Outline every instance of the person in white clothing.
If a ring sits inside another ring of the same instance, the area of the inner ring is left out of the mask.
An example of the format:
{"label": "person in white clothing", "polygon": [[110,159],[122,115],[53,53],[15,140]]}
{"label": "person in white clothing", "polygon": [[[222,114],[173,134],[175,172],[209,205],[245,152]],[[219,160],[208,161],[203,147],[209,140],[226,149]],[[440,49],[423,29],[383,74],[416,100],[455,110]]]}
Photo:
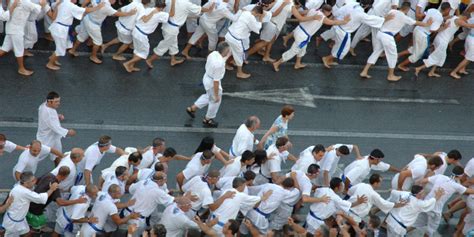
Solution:
{"label": "person in white clothing", "polygon": [[259,33],[262,26],[262,22],[265,15],[262,5],[257,5],[250,11],[243,11],[235,23],[230,26],[226,35],[225,36],[225,40],[230,46],[234,62],[237,67],[237,78],[244,79],[249,78],[251,75],[243,71],[242,66],[246,58],[246,52],[249,48],[250,34],[252,32]]}
{"label": "person in white clothing", "polygon": [[233,162],[224,166],[220,171],[221,176],[219,177],[233,177],[241,175],[247,168],[248,167],[254,164],[255,160],[255,155],[252,151],[246,150],[242,155],[237,157],[233,159]]}
{"label": "person in white clothing", "polygon": [[13,198],[13,202],[7,210],[3,218],[2,226],[5,228],[5,236],[10,237],[18,237],[22,235],[27,234],[30,230],[29,226],[25,218],[29,209],[30,203],[46,204],[48,198],[58,187],[58,183],[52,183],[48,191],[44,193],[39,194],[33,191],[32,190],[35,184],[36,180],[32,172],[27,171],[21,174],[19,180],[19,184],[14,186],[10,192],[8,196]]}
{"label": "person in white clothing", "polygon": [[255,138],[253,133],[260,127],[260,119],[256,116],[251,116],[246,119],[245,123],[240,125],[232,141],[232,144],[229,150],[229,155],[232,157],[237,157],[242,155],[244,151],[248,150],[252,151],[255,143]]}
{"label": "person in white clothing", "polygon": [[219,171],[215,170],[211,170],[206,176],[195,176],[182,186],[183,192],[189,192],[194,195],[198,196],[198,199],[192,202],[192,206],[191,210],[187,214],[191,219],[194,215],[198,214],[201,208],[205,209],[209,208],[212,212],[219,204],[220,203],[214,201],[210,187],[218,182],[219,178]]}
{"label": "person in white clothing", "polygon": [[125,152],[129,154],[127,154],[120,157],[113,162],[110,167],[105,169],[101,171],[101,174],[99,179],[98,186],[101,187],[106,177],[107,177],[115,172],[116,172],[116,168],[120,166],[127,168],[127,172],[130,176],[131,180],[135,180],[138,172],[139,170],[137,167],[140,163],[142,159],[142,156],[140,152],[137,152],[135,148],[126,147]]}
{"label": "person in white clothing", "polygon": [[336,19],[341,21],[346,15],[350,15],[350,21],[344,25],[334,26],[331,28],[334,33],[335,43],[331,51],[331,54],[323,57],[322,58],[323,63],[326,68],[331,68],[331,66],[336,65],[333,59],[342,60],[348,52],[350,47],[351,39],[351,34],[358,29],[361,24],[365,24],[371,27],[376,28],[380,28],[384,22],[390,20],[392,16],[390,15],[385,16],[385,19],[381,17],[365,13],[363,7],[367,7],[369,1],[365,0],[362,0],[360,4],[352,0],[347,0],[344,6],[337,10]]}
{"label": "person in white clothing", "polygon": [[72,56],[78,57],[77,48],[84,42],[91,37],[93,44],[91,55],[89,58],[92,62],[97,64],[101,64],[103,62],[96,56],[103,42],[101,30],[101,26],[107,16],[123,17],[130,16],[134,16],[137,12],[137,8],[130,9],[128,12],[119,11],[115,10],[112,6],[115,2],[115,0],[101,0],[99,1],[91,1],[90,3],[93,7],[97,6],[102,3],[105,4],[100,9],[93,12],[87,14],[86,18],[82,20],[80,25],[75,28],[75,30],[77,33],[76,40],[73,45],[73,47],[68,51]]}
{"label": "person in white clothing", "polygon": [[291,171],[294,171],[299,170],[303,172],[306,172],[308,168],[311,164],[317,164],[319,165],[326,152],[326,148],[321,144],[317,144],[317,145],[307,147],[306,149],[301,152],[300,152],[298,160],[297,160],[293,166],[292,165]]}
{"label": "person in white clothing", "polygon": [[16,150],[21,151],[23,151],[27,149],[26,147],[18,145],[6,139],[8,138],[3,134],[0,133],[0,155],[1,157],[4,153],[5,152],[11,153]]}
{"label": "person in white clothing", "polygon": [[[465,75],[469,74],[466,70],[466,68],[470,62],[474,61],[474,28],[466,28],[466,32],[467,34],[464,47],[466,51],[465,54],[464,59],[457,65],[455,69],[450,72],[450,76],[454,78],[455,79],[459,79],[461,78],[458,73]],[[473,14],[474,8],[472,4],[470,8],[471,14],[470,12],[471,16],[468,21],[469,24],[474,24],[474,19]]]}
{"label": "person in white clothing", "polygon": [[376,63],[382,52],[385,52],[388,65],[388,73],[387,80],[392,81],[397,81],[401,79],[401,77],[394,74],[395,69],[398,57],[397,46],[394,36],[398,34],[404,26],[410,26],[415,25],[417,26],[428,27],[432,24],[433,20],[429,19],[425,22],[417,21],[407,15],[410,10],[410,2],[404,2],[401,6],[400,10],[390,10],[388,14],[390,14],[394,17],[392,20],[385,22],[381,28],[373,38],[373,52],[369,57],[366,65],[360,75],[361,77],[370,79],[371,77],[368,73],[369,69]]}
{"label": "person in white clothing", "polygon": [[127,167],[121,166],[117,166],[119,167],[116,167],[114,172],[110,173],[103,173],[101,177],[103,179],[103,183],[99,183],[98,187],[103,191],[108,190],[108,188],[113,184],[117,184],[120,188],[121,194],[124,195],[127,190],[127,181],[130,175]]}
{"label": "person in white clothing", "polygon": [[414,28],[413,35],[413,46],[406,50],[400,53],[399,55],[405,55],[410,54],[410,56],[398,65],[398,69],[402,71],[409,71],[408,65],[411,63],[415,63],[429,53],[429,43],[431,34],[438,31],[443,23],[444,17],[448,16],[451,9],[450,4],[446,2],[442,2],[439,10],[435,9],[429,9],[424,17],[423,22],[427,22],[430,18],[434,22],[429,26],[418,26]]}
{"label": "person in white clothing", "polygon": [[292,146],[287,137],[281,137],[277,139],[275,144],[270,146],[266,151],[268,159],[261,165],[259,174],[254,182],[258,185],[266,183],[277,183],[279,177],[279,173],[281,170],[281,162],[286,163],[286,160],[296,161],[296,159],[293,155],[288,152],[288,149]]}
{"label": "person in white clothing", "polygon": [[[64,115],[56,113],[59,107],[61,98],[57,92],[52,91],[47,94],[46,101],[39,106],[38,113],[38,130],[36,135],[36,139],[40,141],[45,145],[55,149],[62,153],[62,147],[61,138],[68,136],[74,136],[76,133],[76,131],[72,129],[66,129],[61,126],[60,121],[64,119]],[[50,156],[50,159],[55,162],[56,166],[59,162],[61,160],[54,156]]]}
{"label": "person in white clothing", "polygon": [[25,76],[29,76],[33,74],[33,71],[26,69],[24,65],[24,38],[25,28],[30,14],[39,14],[42,9],[46,12],[50,11],[49,5],[48,5],[46,0],[40,0],[39,5],[29,1],[20,1],[14,9],[14,11],[10,13],[10,17],[6,24],[5,33],[6,33],[2,47],[0,49],[0,57],[5,55],[13,49],[17,62],[18,66],[18,73]]}
{"label": "person in white clothing", "polygon": [[437,200],[433,211],[421,213],[418,217],[416,221],[413,225],[413,227],[423,229],[428,236],[433,236],[436,232],[441,221],[442,211],[446,202],[450,199],[452,195],[457,194],[474,194],[474,189],[465,187],[459,183],[462,176],[465,170],[460,166],[453,167],[452,177],[450,177],[440,174],[435,175],[421,180],[419,184],[424,185],[429,183],[433,186],[431,190],[425,198],[425,200],[434,197],[435,192],[438,188],[442,188],[445,192],[440,199]]}
{"label": "person in white clothing", "polygon": [[337,211],[341,211],[347,213],[351,207],[355,207],[359,205],[363,204],[367,202],[367,197],[364,195],[358,196],[356,201],[352,203],[348,201],[343,200],[338,194],[344,191],[344,186],[343,181],[339,178],[335,177],[331,179],[329,187],[318,188],[313,195],[314,198],[318,198],[329,197],[330,199],[329,203],[319,202],[311,204],[309,212],[306,218],[306,228],[309,233],[313,233],[320,228],[324,224],[324,220],[336,213]]}
{"label": "person in white clothing", "polygon": [[59,190],[60,188],[62,194],[70,193],[69,192],[69,191],[75,184],[76,186],[77,168],[77,164],[81,162],[84,156],[84,152],[83,149],[79,148],[72,148],[68,155],[66,152],[66,155],[61,161],[56,168],[51,171],[52,174],[57,175],[61,167],[65,166],[69,167],[70,171],[70,172],[66,179],[59,183]]}
{"label": "person in white clothing", "polygon": [[428,160],[420,154],[416,154],[411,162],[397,174],[393,177],[392,182],[392,189],[399,190],[407,191],[411,189],[411,186],[419,181],[424,178],[428,171],[434,172],[437,169],[443,165],[442,159],[438,156],[433,157]]}
{"label": "person in white clothing", "polygon": [[52,235],[54,237],[59,237],[60,234],[66,237],[73,237],[77,234],[80,229],[80,225],[90,223],[94,224],[98,222],[96,217],[86,217],[86,213],[92,202],[96,198],[99,191],[95,185],[91,184],[87,186],[80,185],[72,187],[70,193],[70,200],[73,200],[81,198],[86,198],[87,201],[84,203],[80,203],[68,206],[64,206],[59,208],[55,226]]}
{"label": "person in white clothing", "polygon": [[335,177],[338,168],[338,164],[341,157],[349,155],[353,151],[354,151],[356,159],[361,159],[360,151],[358,145],[348,144],[336,144],[331,146],[326,149],[327,151],[321,161],[320,160],[321,173],[319,177],[319,184],[325,186],[329,186],[329,182],[332,177]]}
{"label": "person in white clothing", "polygon": [[311,180],[315,178],[319,175],[320,171],[320,167],[316,164],[311,164],[308,168],[306,172],[303,172],[299,170],[293,171],[287,174],[286,177],[291,177],[295,182],[295,187],[300,190],[300,195],[302,203],[314,203],[323,202],[328,203],[330,199],[326,196],[319,198],[311,197],[312,189],[313,191],[313,186]]}
{"label": "person in white clothing", "polygon": [[195,112],[203,107],[208,106],[208,109],[203,121],[203,126],[206,127],[216,128],[219,124],[214,120],[216,116],[222,101],[222,85],[221,81],[225,74],[226,69],[225,65],[227,59],[231,56],[231,52],[229,46],[226,42],[222,42],[217,46],[217,50],[208,55],[205,67],[206,71],[203,77],[203,83],[206,93],[202,95],[189,107],[187,107],[186,111],[191,118],[195,118]]}
{"label": "person in white clothing", "polygon": [[375,170],[384,172],[388,171],[397,172],[401,172],[398,169],[382,161],[384,157],[384,153],[378,149],[374,149],[369,155],[362,158],[354,161],[347,166],[346,167],[342,176],[342,179],[345,185],[345,189],[346,191],[353,185],[363,182],[363,180],[369,176],[371,170]]}
{"label": "person in white clothing", "polygon": [[[73,19],[82,20],[85,15],[92,12],[96,11],[102,8],[105,3],[101,3],[95,6],[91,7],[83,8],[75,5],[76,0],[64,0],[57,7],[57,13],[56,17],[49,27],[49,31],[50,31],[55,43],[55,50],[50,57],[46,67],[51,70],[60,70],[60,64],[58,58],[66,55],[66,50],[72,47],[72,36],[69,35],[69,28],[72,27]],[[47,18],[45,17],[45,23]]]}
{"label": "person in white clothing", "polygon": [[174,203],[166,207],[162,215],[166,217],[161,219],[160,223],[164,225],[166,229],[166,237],[178,237],[185,236],[186,231],[193,228],[196,229],[200,229],[196,222],[189,218],[185,213],[189,212],[192,206],[192,202],[188,198],[182,197],[176,199]]}
{"label": "person in white clothing", "polygon": [[218,43],[218,32],[217,25],[219,21],[228,19],[233,22],[237,20],[240,12],[234,14],[230,11],[229,6],[229,0],[217,0],[208,2],[202,7],[208,7],[215,1],[215,9],[211,12],[207,12],[201,15],[199,19],[199,24],[194,32],[190,38],[186,46],[182,51],[182,55],[186,57],[186,59],[192,59],[189,55],[189,51],[200,39],[205,34],[208,39],[208,51],[209,53],[215,50]]}
{"label": "person in white clothing", "polygon": [[307,18],[299,19],[300,24],[294,29],[293,33],[295,40],[290,49],[283,53],[280,59],[273,63],[273,68],[277,73],[281,64],[290,60],[296,56],[296,62],[293,69],[301,69],[307,66],[301,62],[302,59],[306,53],[306,48],[309,43],[312,36],[320,29],[323,24],[330,25],[339,25],[346,24],[350,21],[350,16],[344,17],[344,20],[332,20],[328,18],[332,13],[332,9],[331,5],[324,4],[320,10],[316,8],[311,8],[305,17],[312,17],[310,21],[305,19]]}
{"label": "person in white clothing", "polygon": [[468,16],[463,14],[459,16],[453,16],[449,19],[446,20],[444,25],[440,28],[438,33],[435,38],[434,42],[433,42],[435,49],[428,57],[428,58],[423,60],[424,64],[420,66],[415,68],[415,75],[418,76],[419,72],[426,68],[432,68],[428,74],[429,77],[440,77],[442,76],[436,73],[436,69],[443,66],[447,56],[447,52],[449,43],[453,40],[455,34],[459,29],[461,27],[470,28],[474,28],[474,24],[470,24],[467,22]]}
{"label": "person in white clothing", "polygon": [[34,174],[36,171],[39,162],[47,157],[51,154],[55,155],[61,158],[63,157],[63,154],[55,149],[44,145],[40,141],[34,140],[30,143],[29,149],[23,151],[19,158],[17,163],[13,169],[13,176],[16,181],[20,181],[20,176],[22,172],[30,171]]}
{"label": "person in white clothing", "polygon": [[179,173],[176,177],[178,187],[181,189],[184,184],[188,181],[197,176],[201,176],[206,174],[212,162],[213,154],[210,150],[204,150],[206,151],[196,153],[193,157],[191,161],[189,161],[184,170]]}
{"label": "person in white clothing", "polygon": [[444,188],[439,188],[436,190],[434,190],[434,195],[427,199],[423,200],[423,187],[417,185],[413,185],[410,192],[406,191],[402,191],[392,190],[391,195],[392,199],[390,200],[397,202],[406,202],[405,206],[397,208],[393,208],[390,212],[386,220],[387,226],[387,237],[400,237],[405,236],[407,232],[407,228],[411,227],[415,222],[419,214],[423,212],[428,212],[434,209],[437,201],[445,194]]}
{"label": "person in white clothing", "polygon": [[169,13],[164,11],[166,4],[163,0],[155,1],[154,8],[145,8],[136,19],[136,23],[132,31],[133,44],[134,48],[133,54],[133,58],[123,64],[127,72],[132,73],[130,72],[140,71],[140,69],[135,67],[136,63],[142,60],[146,60],[148,57],[150,49],[149,39],[148,36],[154,32],[160,23],[165,24],[169,19],[175,15],[175,0],[171,0],[171,7]]}
{"label": "person in white clothing", "polygon": [[166,149],[166,144],[164,139],[159,137],[155,138],[154,138],[150,147],[142,152],[142,159],[140,163],[137,168],[139,169],[148,168],[152,168],[153,164],[157,161],[159,157],[163,156],[163,154]]}
{"label": "person in white clothing", "polygon": [[120,156],[124,155],[126,153],[122,149],[112,145],[111,137],[104,135],[106,136],[101,136],[97,142],[89,146],[86,150],[84,155],[84,159],[79,163],[78,168],[78,175],[76,184],[83,184],[87,185],[92,183],[92,172],[94,169],[100,162],[105,154],[106,153],[114,153]]}
{"label": "person in white clothing", "polygon": [[[153,68],[153,61],[161,57],[167,52],[168,52],[171,57],[170,65],[173,66],[183,63],[185,61],[182,59],[177,59],[176,56],[179,52],[178,43],[178,36],[180,27],[184,24],[186,20],[189,15],[199,15],[200,13],[211,12],[214,10],[215,3],[212,4],[207,8],[199,6],[191,2],[190,0],[176,1],[175,4],[171,4],[171,0],[166,0],[166,11],[170,12],[170,16],[167,23],[164,23],[162,27],[163,38],[153,50],[152,56],[147,59],[146,62],[149,68]],[[171,5],[174,5],[174,15],[172,16],[170,11]]]}
{"label": "person in white clothing", "polygon": [[424,157],[428,160],[432,158],[437,156],[441,158],[443,163],[440,167],[432,172],[428,171],[427,175],[425,176],[430,176],[436,174],[444,174],[449,165],[460,166],[462,166],[461,162],[462,156],[462,155],[458,150],[454,149],[447,153],[445,152],[441,152],[441,151],[430,154],[421,153],[420,155]]}
{"label": "person in white clothing", "polygon": [[115,24],[117,31],[117,37],[106,43],[101,46],[101,53],[104,54],[105,50],[109,47],[116,44],[123,43],[113,55],[111,59],[119,61],[124,61],[125,57],[121,54],[129,48],[133,41],[132,33],[136,23],[136,21],[141,14],[145,9],[144,5],[150,4],[150,0],[134,0],[125,6],[121,7],[119,11],[124,12],[128,12],[135,8],[138,11],[133,15],[119,17]]}

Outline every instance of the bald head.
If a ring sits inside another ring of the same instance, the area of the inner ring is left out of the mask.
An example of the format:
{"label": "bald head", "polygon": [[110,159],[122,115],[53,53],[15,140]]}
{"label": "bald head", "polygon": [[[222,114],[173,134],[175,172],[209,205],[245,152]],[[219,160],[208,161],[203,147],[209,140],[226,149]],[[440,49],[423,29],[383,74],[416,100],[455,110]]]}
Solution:
{"label": "bald head", "polygon": [[175,198],[175,203],[176,201],[177,205],[181,207],[184,206],[191,204],[191,200],[188,198],[183,196],[181,197]]}
{"label": "bald head", "polygon": [[86,186],[86,192],[89,193],[96,193],[98,192],[98,188],[97,186],[93,184],[90,184]]}
{"label": "bald head", "polygon": [[109,195],[114,196],[116,196],[114,195],[121,192],[121,191],[120,187],[116,184],[112,184],[111,186],[110,184],[108,191]]}
{"label": "bald head", "polygon": [[80,148],[73,148],[71,151],[70,156],[71,160],[75,163],[77,163],[81,161],[84,156],[84,150]]}

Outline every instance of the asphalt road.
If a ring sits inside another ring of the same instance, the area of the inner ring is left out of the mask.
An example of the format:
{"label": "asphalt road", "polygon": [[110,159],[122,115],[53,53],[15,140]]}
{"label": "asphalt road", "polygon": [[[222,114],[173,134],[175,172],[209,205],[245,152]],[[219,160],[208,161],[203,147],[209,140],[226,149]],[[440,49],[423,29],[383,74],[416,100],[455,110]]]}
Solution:
{"label": "asphalt road", "polygon": [[[384,67],[375,67],[372,71],[373,79],[367,80],[360,79],[358,75],[370,52],[370,43],[361,42],[357,57],[349,57],[338,67],[331,70],[323,68],[319,57],[329,52],[325,44],[316,50],[313,42],[304,61],[308,63],[308,69],[294,71],[291,64],[284,65],[279,73],[274,73],[270,65],[261,63],[257,57],[252,57],[250,63],[244,69],[253,74],[250,80],[237,80],[232,72],[227,72],[223,81],[224,97],[217,119],[220,124],[218,129],[201,129],[200,117],[206,113],[202,110],[194,121],[189,119],[184,110],[204,91],[200,84],[204,70],[204,58],[198,58],[170,68],[168,58],[157,61],[153,70],[147,70],[144,63],[140,64],[141,72],[128,74],[119,62],[113,61],[109,54],[104,55],[104,62],[101,66],[91,63],[86,56],[61,58],[62,70],[55,73],[44,68],[53,45],[41,39],[34,51],[35,57],[26,59],[26,65],[36,72],[29,79],[16,74],[15,61],[12,54],[0,59],[1,82],[0,91],[0,132],[6,134],[11,141],[25,145],[35,138],[38,106],[43,102],[48,91],[55,90],[61,94],[62,102],[59,112],[65,115],[64,127],[77,128],[78,136],[62,140],[65,150],[75,147],[85,148],[103,134],[112,135],[114,145],[122,147],[146,147],[154,137],[164,137],[168,145],[185,155],[191,155],[204,135],[212,135],[221,148],[228,150],[235,130],[249,115],[258,115],[263,122],[258,137],[270,126],[285,103],[294,104],[296,115],[289,125],[290,139],[294,145],[290,152],[297,154],[306,147],[318,143],[329,145],[336,143],[352,143],[360,146],[363,154],[367,154],[374,148],[381,148],[385,153],[387,162],[401,168],[409,162],[415,153],[443,151],[458,149],[463,153],[463,164],[474,154],[474,138],[472,89],[474,85],[471,75],[457,81],[449,78],[446,71],[442,71],[443,78],[431,79],[425,75],[415,78],[412,73],[399,73],[405,78],[396,84],[385,81],[386,72]],[[2,156],[0,188],[10,188],[13,184],[11,173],[19,152]],[[169,185],[174,188],[174,176],[185,166],[185,162],[177,161],[170,166]],[[447,67],[453,67],[461,59],[458,53],[462,45],[458,45],[457,49],[448,55]],[[41,162],[37,174],[42,174],[52,170],[52,163],[46,160]],[[111,164],[115,156],[107,155],[99,166],[99,170]],[[284,49],[279,41],[272,56],[278,57]],[[114,31],[108,28],[103,37],[107,40],[114,37]],[[157,44],[159,33],[152,36],[152,47]],[[387,179],[383,188],[387,188],[391,174],[386,174]],[[349,163],[354,157],[342,159],[343,164]],[[204,55],[205,51],[195,51],[191,53]],[[180,45],[184,44],[185,40],[182,34]],[[379,60],[381,65],[386,65],[385,60]],[[221,165],[216,162],[212,166],[217,168]],[[110,19],[105,25],[112,27]],[[89,50],[83,45],[82,51]]]}

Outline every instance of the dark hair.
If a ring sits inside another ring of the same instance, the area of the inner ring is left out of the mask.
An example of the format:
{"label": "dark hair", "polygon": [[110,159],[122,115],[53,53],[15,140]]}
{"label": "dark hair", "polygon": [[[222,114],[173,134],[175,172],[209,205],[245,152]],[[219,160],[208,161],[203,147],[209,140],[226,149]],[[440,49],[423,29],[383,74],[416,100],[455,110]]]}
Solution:
{"label": "dark hair", "polygon": [[252,171],[251,170],[247,170],[247,171],[243,173],[243,176],[246,181],[254,180],[256,178],[256,174]]}
{"label": "dark hair", "polygon": [[6,141],[7,139],[5,135],[4,134],[0,134],[0,141]]}
{"label": "dark hair", "polygon": [[281,110],[281,114],[283,118],[284,117],[291,115],[295,111],[293,107],[289,105],[285,105]]}
{"label": "dark hair", "polygon": [[237,223],[237,221],[233,219],[229,219],[228,222],[230,222],[229,229],[230,231],[231,229],[231,233],[234,235],[238,232],[240,225],[238,221]]}
{"label": "dark hair", "polygon": [[158,162],[156,162],[154,168],[154,170],[158,172],[159,171],[164,171],[164,165],[162,163]]}
{"label": "dark hair", "polygon": [[205,150],[212,150],[213,147],[215,143],[214,142],[214,138],[210,136],[205,136],[201,141],[198,147],[195,152],[195,153],[202,152]]}
{"label": "dark hair", "polygon": [[60,97],[58,93],[54,91],[52,91],[48,93],[46,99],[47,100],[52,100]]}
{"label": "dark hair", "polygon": [[199,229],[189,228],[187,231],[187,237],[201,237],[201,231]]}
{"label": "dark hair", "polygon": [[428,160],[428,165],[434,165],[435,167],[439,167],[443,165],[443,161],[439,156],[436,156],[432,157],[432,158]]}
{"label": "dark hair", "polygon": [[142,159],[142,154],[139,152],[134,152],[130,154],[128,158],[128,161],[131,162],[135,163],[141,161]]}
{"label": "dark hair", "polygon": [[158,237],[166,237],[167,230],[166,229],[164,225],[162,224],[156,224],[152,227],[154,234]]}
{"label": "dark hair", "polygon": [[174,157],[177,153],[175,149],[171,147],[168,147],[168,149],[167,147],[163,153],[163,156],[166,157]]}
{"label": "dark hair", "polygon": [[334,189],[340,186],[342,182],[342,179],[341,179],[337,177],[333,177],[330,181],[330,188],[333,189]]}
{"label": "dark hair", "polygon": [[317,144],[317,146],[316,144],[312,150],[312,153],[316,153],[316,154],[320,152],[324,152],[326,151],[325,147],[321,144]]}
{"label": "dark hair", "polygon": [[70,172],[70,168],[67,166],[61,166],[58,171],[58,175],[64,177],[65,177],[69,176]]}
{"label": "dark hair", "polygon": [[166,6],[166,2],[163,0],[156,0],[155,3],[155,7],[160,8],[165,8]]}
{"label": "dark hair", "polygon": [[451,9],[451,7],[449,3],[447,2],[442,2],[440,6],[441,11],[443,11]]}
{"label": "dark hair", "polygon": [[212,158],[214,155],[211,150],[205,150],[202,152],[202,156],[201,159],[207,160],[212,159]]}
{"label": "dark hair", "polygon": [[384,158],[384,153],[379,149],[374,149],[370,154],[371,157],[373,158],[377,158],[381,159]]}
{"label": "dark hair", "polygon": [[121,166],[117,166],[119,167],[116,167],[115,171],[115,175],[117,178],[123,175],[127,172],[127,167]]}
{"label": "dark hair", "polygon": [[454,150],[449,151],[447,155],[447,157],[455,160],[460,160],[462,159],[462,155],[461,154],[458,150],[454,149]]}
{"label": "dark hair", "polygon": [[290,177],[285,178],[282,182],[283,183],[281,183],[284,188],[290,188],[294,187],[295,184],[293,179]]}
{"label": "dark hair", "polygon": [[150,3],[150,0],[143,0],[141,1],[143,5],[146,5]]}
{"label": "dark hair", "polygon": [[337,151],[341,153],[343,155],[348,155],[350,154],[350,150],[349,149],[346,145],[344,145],[340,146],[338,149],[337,147]]}
{"label": "dark hair", "polygon": [[263,14],[263,6],[261,5],[257,5],[251,10],[254,12],[258,14]]}
{"label": "dark hair", "polygon": [[152,146],[155,147],[157,147],[163,145],[163,143],[166,141],[162,138],[156,137],[158,138],[154,138],[152,142]]}
{"label": "dark hair", "polygon": [[413,185],[411,189],[411,192],[413,195],[417,195],[419,193],[423,190],[423,187],[419,185]]}
{"label": "dark hair", "polygon": [[320,169],[320,166],[316,164],[312,164],[308,166],[307,173],[309,174],[313,174],[317,173]]}
{"label": "dark hair", "polygon": [[245,122],[245,126],[248,128],[252,128],[252,127],[256,126],[256,123],[257,125],[259,121],[258,117],[254,116],[251,116],[247,118]]}
{"label": "dark hair", "polygon": [[220,176],[220,174],[219,170],[214,170],[216,169],[212,170],[207,173],[207,177],[214,178],[216,178]]}
{"label": "dark hair", "polygon": [[98,145],[99,147],[109,145],[107,144],[111,141],[111,137],[106,135],[104,135],[100,137],[98,141]]}
{"label": "dark hair", "polygon": [[278,148],[284,146],[288,143],[289,139],[286,137],[285,136],[277,138],[276,143],[275,141],[275,146]]}
{"label": "dark hair", "polygon": [[227,50],[229,50],[229,44],[227,42],[223,41],[217,44],[217,51],[221,54],[222,54]]}
{"label": "dark hair", "polygon": [[112,194],[114,193],[121,192],[121,189],[119,185],[115,184],[111,184],[108,189],[108,191],[107,189],[108,194]]}
{"label": "dark hair", "polygon": [[383,177],[379,174],[375,173],[371,175],[369,179],[369,182],[372,186],[375,183],[381,182],[382,178]]}
{"label": "dark hair", "polygon": [[255,154],[251,151],[247,150],[242,153],[240,162],[243,163],[247,161],[255,158]]}
{"label": "dark hair", "polygon": [[261,166],[267,159],[267,154],[265,150],[258,149],[254,151],[255,157],[255,164],[258,164],[256,165]]}
{"label": "dark hair", "polygon": [[322,11],[331,12],[332,12],[332,6],[328,4],[323,4],[321,8]]}
{"label": "dark hair", "polygon": [[403,10],[407,10],[405,9],[411,8],[411,3],[408,1],[404,1],[401,5],[401,7],[399,7]]}
{"label": "dark hair", "polygon": [[34,178],[34,174],[30,171],[25,171],[20,174],[20,184],[23,184],[27,182],[32,180]]}
{"label": "dark hair", "polygon": [[369,222],[374,229],[379,228],[381,224],[381,220],[379,216],[373,215],[369,215]]}
{"label": "dark hair", "polygon": [[462,175],[464,172],[464,168],[461,166],[455,166],[452,171],[453,174],[457,176]]}
{"label": "dark hair", "polygon": [[242,178],[238,177],[235,177],[232,182],[232,187],[236,189],[241,186],[245,184],[246,180]]}

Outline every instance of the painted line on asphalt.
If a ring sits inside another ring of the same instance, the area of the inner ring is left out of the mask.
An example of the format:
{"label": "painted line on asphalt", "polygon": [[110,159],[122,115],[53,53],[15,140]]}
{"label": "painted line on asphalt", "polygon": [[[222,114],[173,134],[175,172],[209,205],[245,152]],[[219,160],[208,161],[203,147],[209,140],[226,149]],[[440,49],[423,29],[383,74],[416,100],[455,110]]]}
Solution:
{"label": "painted line on asphalt", "polygon": [[[288,133],[291,136],[316,137],[327,137],[350,138],[393,139],[418,140],[459,141],[474,141],[474,136],[462,135],[434,134],[413,134],[391,133],[352,132],[307,130],[289,130]],[[235,134],[237,128],[208,128],[188,127],[166,126],[127,125],[94,124],[64,123],[62,125],[67,128],[71,128],[81,130],[121,131],[144,132],[171,132],[194,133],[208,133],[231,134]],[[0,121],[0,128],[37,128],[37,123],[33,122],[22,122]],[[264,134],[266,130],[257,130],[255,134]]]}

